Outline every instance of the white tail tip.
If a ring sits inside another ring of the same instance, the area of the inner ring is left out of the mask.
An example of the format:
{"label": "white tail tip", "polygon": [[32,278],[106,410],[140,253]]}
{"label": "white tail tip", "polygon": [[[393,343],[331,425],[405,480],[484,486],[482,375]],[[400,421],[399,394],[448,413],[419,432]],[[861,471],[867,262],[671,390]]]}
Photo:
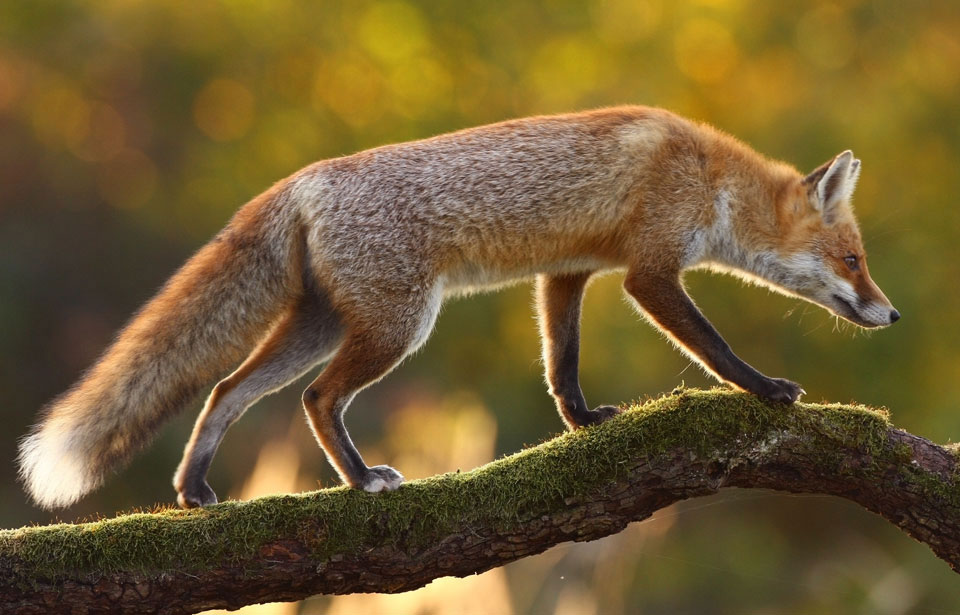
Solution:
{"label": "white tail tip", "polygon": [[19,474],[27,490],[38,505],[44,508],[62,508],[71,505],[96,486],[96,481],[87,470],[85,460],[75,452],[76,447],[72,445],[72,435],[48,423],[37,432],[27,437],[21,442],[19,458],[20,465]]}

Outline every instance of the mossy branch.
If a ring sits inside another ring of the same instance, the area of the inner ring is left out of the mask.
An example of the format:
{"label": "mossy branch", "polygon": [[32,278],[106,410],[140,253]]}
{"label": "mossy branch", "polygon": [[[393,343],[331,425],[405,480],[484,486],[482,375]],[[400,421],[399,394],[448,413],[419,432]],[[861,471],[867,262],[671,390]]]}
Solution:
{"label": "mossy branch", "polygon": [[606,423],[560,437],[469,472],[448,474],[406,484],[394,493],[371,494],[340,488],[306,494],[226,503],[206,509],[128,515],[93,523],[27,528],[0,532],[0,611],[23,613],[82,612],[192,612],[212,608],[234,608],[257,602],[292,600],[322,593],[397,592],[415,589],[441,576],[468,576],[541,551],[561,542],[589,540],[612,534],[678,500],[715,493],[723,487],[750,487],[838,495],[880,514],[932,549],[955,570],[960,571],[960,488],[957,481],[958,463],[952,451],[892,427],[885,412],[861,406],[801,404],[790,407],[765,405],[750,395],[721,390],[684,390],[643,404]]}

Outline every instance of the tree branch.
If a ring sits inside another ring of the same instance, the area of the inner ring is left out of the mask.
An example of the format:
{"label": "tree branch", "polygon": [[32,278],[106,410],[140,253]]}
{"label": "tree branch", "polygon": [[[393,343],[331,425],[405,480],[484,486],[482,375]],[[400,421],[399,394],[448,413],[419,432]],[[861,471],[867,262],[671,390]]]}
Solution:
{"label": "tree branch", "polygon": [[371,494],[340,488],[305,494],[226,503],[206,509],[128,515],[93,523],[27,528],[0,532],[0,611],[21,613],[150,611],[176,613],[298,599],[317,594],[408,591],[439,577],[471,575],[541,551],[561,542],[590,540],[611,534],[678,500],[715,493],[723,487],[747,487],[842,496],[880,514],[929,547],[955,570],[960,572],[960,489],[954,452],[892,427],[885,412],[861,406],[800,404],[790,407],[765,405],[750,395],[722,390],[678,390],[672,395],[643,404],[606,423],[560,437],[470,472],[448,474],[405,484],[395,493]]}

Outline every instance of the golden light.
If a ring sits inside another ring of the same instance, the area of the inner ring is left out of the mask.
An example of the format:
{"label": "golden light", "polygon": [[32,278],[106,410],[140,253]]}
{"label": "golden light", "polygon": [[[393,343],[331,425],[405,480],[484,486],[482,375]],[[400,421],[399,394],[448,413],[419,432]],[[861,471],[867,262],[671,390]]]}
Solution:
{"label": "golden light", "polygon": [[591,12],[600,36],[609,42],[627,44],[647,38],[660,23],[663,9],[662,4],[659,0],[651,0],[643,2],[638,2],[634,0],[603,0],[599,2],[591,3]]}
{"label": "golden light", "polygon": [[851,24],[844,11],[836,5],[826,4],[809,10],[798,22],[796,30],[796,43],[800,52],[820,67],[826,69],[838,69],[849,63],[855,50],[855,37]]}
{"label": "golden light", "polygon": [[689,21],[681,27],[675,38],[675,55],[678,66],[683,73],[696,81],[704,83],[715,83],[725,78],[737,65],[740,54],[739,49],[729,30],[717,21],[697,18]]}
{"label": "golden light", "polygon": [[321,65],[315,77],[313,95],[314,106],[319,109],[328,108],[335,112],[342,120],[354,127],[361,127],[378,119],[384,112],[383,98],[384,91],[383,78],[377,68],[364,58],[351,54],[330,58]]}
{"label": "golden light", "polygon": [[399,1],[389,1],[372,4],[359,19],[357,35],[361,44],[376,59],[389,64],[399,64],[421,52],[429,45],[424,21],[418,9],[408,3]]}
{"label": "golden light", "polygon": [[247,87],[232,79],[218,78],[208,83],[195,98],[193,111],[195,123],[202,132],[212,139],[218,141],[229,141],[239,139],[247,133],[253,120],[255,103],[253,95]]}

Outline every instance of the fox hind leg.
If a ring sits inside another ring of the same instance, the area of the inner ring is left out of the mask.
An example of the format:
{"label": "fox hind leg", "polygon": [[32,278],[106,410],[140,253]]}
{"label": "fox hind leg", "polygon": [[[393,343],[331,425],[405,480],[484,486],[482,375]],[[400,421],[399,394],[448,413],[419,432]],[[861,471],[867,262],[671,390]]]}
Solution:
{"label": "fox hind leg", "polygon": [[210,505],[217,502],[217,497],[206,481],[206,476],[214,455],[228,428],[254,403],[263,396],[281,388],[330,355],[340,340],[341,327],[326,297],[312,292],[303,297],[278,323],[267,337],[233,373],[214,387],[197,421],[174,479],[174,485],[178,493],[178,503],[185,508]]}
{"label": "fox hind leg", "polygon": [[303,394],[304,408],[316,437],[331,463],[346,484],[371,492],[396,489],[403,482],[403,475],[389,466],[368,467],[350,438],[343,419],[346,410],[356,393],[384,376],[425,341],[433,325],[440,307],[442,295],[437,288],[431,295],[406,300],[404,304],[385,307],[376,314],[354,319],[347,327],[343,343],[327,366]]}
{"label": "fox hind leg", "polygon": [[537,279],[537,300],[546,375],[551,394],[555,399],[558,410],[565,424],[571,429],[601,422],[619,413],[619,409],[613,406],[601,406],[593,410],[589,409],[581,389],[578,375],[581,307],[583,294],[591,272],[564,275],[540,275]]}

